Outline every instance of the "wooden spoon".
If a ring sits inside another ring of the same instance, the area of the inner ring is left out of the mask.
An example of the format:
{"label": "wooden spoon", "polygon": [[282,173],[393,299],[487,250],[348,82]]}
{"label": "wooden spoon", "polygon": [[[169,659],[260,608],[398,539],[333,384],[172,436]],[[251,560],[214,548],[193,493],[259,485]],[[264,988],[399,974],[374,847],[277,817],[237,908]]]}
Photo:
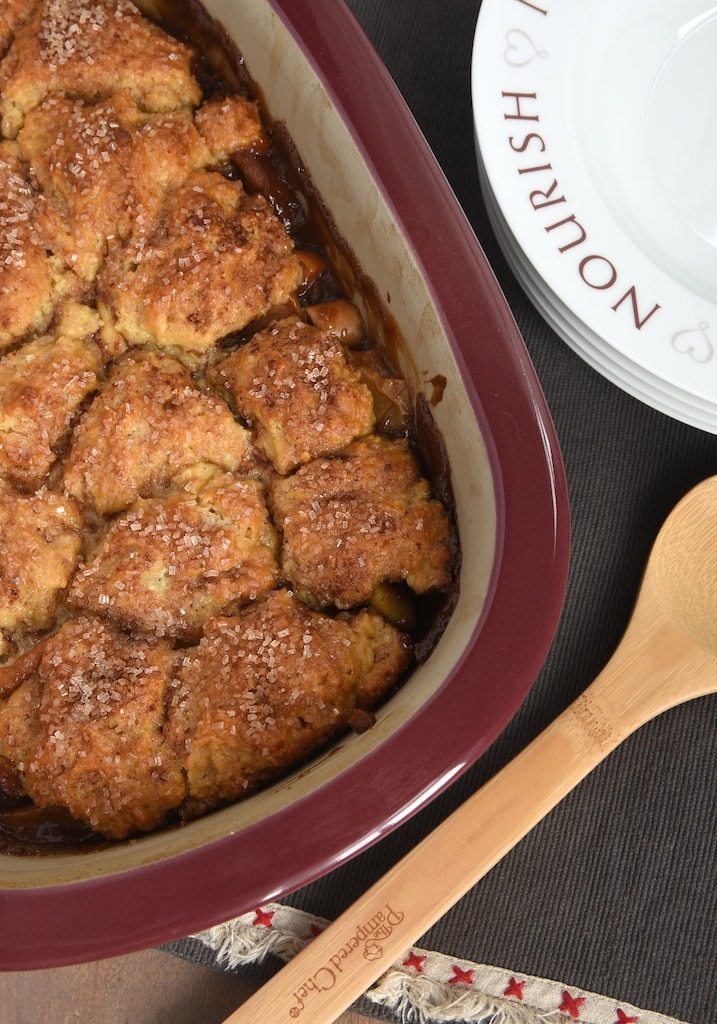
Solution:
{"label": "wooden spoon", "polygon": [[611,660],[586,691],[520,754],[450,816],[226,1020],[225,1024],[281,1024],[303,1019],[308,1024],[330,1024],[509,851],[596,766],[639,726],[679,703],[717,691],[717,475],[696,486],[672,511],[655,541],[628,629]]}

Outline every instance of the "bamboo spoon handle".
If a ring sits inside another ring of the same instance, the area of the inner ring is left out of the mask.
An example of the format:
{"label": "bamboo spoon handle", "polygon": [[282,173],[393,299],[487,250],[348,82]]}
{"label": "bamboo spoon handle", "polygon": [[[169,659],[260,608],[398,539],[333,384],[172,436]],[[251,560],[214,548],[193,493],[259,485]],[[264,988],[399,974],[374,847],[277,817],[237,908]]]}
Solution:
{"label": "bamboo spoon handle", "polygon": [[[638,726],[680,699],[661,698],[656,702],[648,686],[639,701],[624,701],[635,688],[634,672],[626,671],[636,659],[658,660],[654,668],[659,673],[662,643],[648,644],[627,642],[592,685],[522,752],[411,851],[243,1005],[228,1018],[225,1024],[278,1024],[302,1019],[310,1024],[330,1024],[509,851],[599,763]],[[677,674],[686,678],[688,663],[694,668],[694,646],[683,644],[682,658],[678,655]],[[660,634],[674,657],[680,637]],[[623,680],[631,675],[631,688]]]}

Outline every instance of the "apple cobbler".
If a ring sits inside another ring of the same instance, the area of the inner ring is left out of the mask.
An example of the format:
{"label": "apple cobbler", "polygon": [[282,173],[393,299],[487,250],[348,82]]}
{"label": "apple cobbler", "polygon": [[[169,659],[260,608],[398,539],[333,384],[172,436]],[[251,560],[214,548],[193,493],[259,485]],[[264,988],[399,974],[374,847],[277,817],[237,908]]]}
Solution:
{"label": "apple cobbler", "polygon": [[307,227],[299,197],[288,215],[271,126],[256,98],[220,89],[190,45],[146,18],[130,0],[5,0],[0,17],[0,811],[27,806],[51,815],[58,809],[99,836],[118,840],[186,820],[243,797],[295,766],[344,730],[366,728],[372,710],[411,670],[432,602],[444,600],[455,583],[457,548],[452,515],[430,481],[416,443],[406,386],[371,343],[360,308],[349,299]]}

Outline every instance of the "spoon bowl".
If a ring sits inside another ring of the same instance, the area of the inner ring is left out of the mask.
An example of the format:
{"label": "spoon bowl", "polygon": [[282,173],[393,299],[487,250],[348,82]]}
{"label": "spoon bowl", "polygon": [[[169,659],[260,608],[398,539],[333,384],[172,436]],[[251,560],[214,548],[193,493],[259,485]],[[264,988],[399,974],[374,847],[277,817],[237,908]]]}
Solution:
{"label": "spoon bowl", "polygon": [[[429,928],[475,884],[617,746],[642,725],[668,709],[695,698],[717,692],[717,479],[714,475],[690,491],[670,513],[658,535],[649,558],[632,617],[617,650],[597,678],[547,729],[398,863],[229,1018],[224,1024],[277,1024],[303,1019],[314,1024],[330,1024]],[[349,950],[337,971],[331,958],[337,949]],[[366,934],[365,921],[381,922],[375,933]]]}
{"label": "spoon bowl", "polygon": [[654,587],[664,616],[685,633],[696,646],[717,657],[717,477],[712,477],[693,489],[675,508],[666,521],[656,540],[650,560]]}

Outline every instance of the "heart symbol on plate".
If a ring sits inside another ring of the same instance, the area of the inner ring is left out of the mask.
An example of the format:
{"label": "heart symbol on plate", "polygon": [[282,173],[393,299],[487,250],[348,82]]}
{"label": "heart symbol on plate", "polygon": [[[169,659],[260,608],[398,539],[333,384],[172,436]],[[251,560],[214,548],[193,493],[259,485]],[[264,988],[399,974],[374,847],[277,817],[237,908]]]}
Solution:
{"label": "heart symbol on plate", "polygon": [[504,58],[507,63],[516,67],[521,67],[528,64],[538,57],[545,59],[549,55],[543,50],[539,50],[527,33],[520,29],[510,29],[506,35],[506,46],[504,52]]}
{"label": "heart symbol on plate", "polygon": [[707,333],[709,326],[708,322],[702,321],[697,328],[687,329],[674,333],[671,340],[672,347],[679,353],[688,355],[694,361],[698,363],[706,363],[712,360],[714,353],[714,347]]}

